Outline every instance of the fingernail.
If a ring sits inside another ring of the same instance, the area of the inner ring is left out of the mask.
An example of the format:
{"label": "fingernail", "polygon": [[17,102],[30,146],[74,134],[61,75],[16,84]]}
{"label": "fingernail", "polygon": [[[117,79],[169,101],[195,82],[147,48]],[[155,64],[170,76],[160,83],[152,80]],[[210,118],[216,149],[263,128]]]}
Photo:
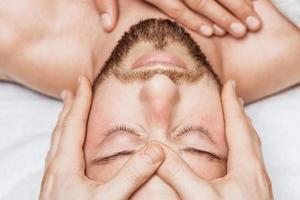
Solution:
{"label": "fingernail", "polygon": [[243,35],[246,31],[246,30],[245,26],[239,23],[235,22],[230,25],[230,29],[234,32],[239,35]]}
{"label": "fingernail", "polygon": [[231,81],[231,85],[234,90],[236,90],[236,84],[235,80],[231,80],[230,83]]}
{"label": "fingernail", "polygon": [[104,13],[100,15],[102,25],[105,30],[109,29],[111,27],[112,23],[111,15],[107,13]]}
{"label": "fingernail", "polygon": [[238,98],[241,106],[244,106],[244,100],[240,97]]}
{"label": "fingernail", "polygon": [[162,160],[162,151],[163,151],[161,147],[158,145],[153,144],[149,144],[144,151],[143,156],[146,161],[151,164],[154,164]]}
{"label": "fingernail", "polygon": [[212,35],[214,31],[213,28],[209,27],[211,26],[206,25],[202,25],[199,30],[201,34],[207,37],[208,37]]}
{"label": "fingernail", "polygon": [[215,24],[213,26],[215,34],[218,35],[224,35],[226,33],[224,29],[219,26]]}
{"label": "fingernail", "polygon": [[65,101],[66,95],[66,90],[63,90],[60,95],[63,101],[64,99]]}
{"label": "fingernail", "polygon": [[257,30],[258,29],[260,24],[259,20],[255,17],[251,16],[249,16],[248,18],[247,16],[246,23],[249,28],[249,29],[253,30]]}

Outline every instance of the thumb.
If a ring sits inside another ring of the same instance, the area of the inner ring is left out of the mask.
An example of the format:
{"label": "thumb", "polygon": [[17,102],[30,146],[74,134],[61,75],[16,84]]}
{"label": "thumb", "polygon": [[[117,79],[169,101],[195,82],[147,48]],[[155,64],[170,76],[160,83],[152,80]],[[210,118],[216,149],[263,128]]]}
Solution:
{"label": "thumb", "polygon": [[162,146],[165,153],[165,160],[157,171],[158,176],[165,182],[174,188],[178,194],[182,199],[190,199],[188,200],[197,199],[212,199],[207,197],[213,194],[213,190],[209,183],[202,179],[198,176],[196,174],[193,170],[177,153],[166,145],[163,144]]}
{"label": "thumb", "polygon": [[129,160],[127,162],[113,178],[113,179],[104,185],[100,186],[102,191],[104,188],[105,194],[110,199],[127,199],[141,186],[152,176],[161,164],[164,159],[164,153],[162,147],[158,144],[151,143],[145,146],[142,150],[137,153]]}
{"label": "thumb", "polygon": [[104,29],[104,30],[109,32],[112,31],[116,24],[118,19],[118,4],[117,0],[94,0],[96,1],[96,5],[99,11],[101,20],[102,26]]}

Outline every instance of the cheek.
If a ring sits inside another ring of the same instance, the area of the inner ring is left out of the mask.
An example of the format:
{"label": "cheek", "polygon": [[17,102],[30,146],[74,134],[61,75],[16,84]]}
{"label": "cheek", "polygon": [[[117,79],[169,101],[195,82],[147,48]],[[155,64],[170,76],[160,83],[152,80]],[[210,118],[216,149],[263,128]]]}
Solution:
{"label": "cheek", "polygon": [[198,155],[184,154],[182,157],[189,165],[197,175],[207,181],[211,180],[225,176],[227,171],[226,166],[226,162],[211,158],[205,155]]}
{"label": "cheek", "polygon": [[87,166],[86,171],[86,176],[90,179],[97,182],[106,182],[112,179],[113,176],[118,173],[118,172],[121,168],[126,162],[128,158],[120,158],[111,164],[104,165],[94,166],[93,167]]}
{"label": "cheek", "polygon": [[[223,116],[223,112],[221,108],[213,107],[211,108],[209,108],[207,112],[208,114],[203,117],[203,120],[205,124],[207,124],[208,128],[209,126],[211,130],[211,136],[213,139],[216,144],[217,142],[217,145],[222,145],[226,144],[225,137],[225,129]],[[209,114],[210,112],[214,114]]]}

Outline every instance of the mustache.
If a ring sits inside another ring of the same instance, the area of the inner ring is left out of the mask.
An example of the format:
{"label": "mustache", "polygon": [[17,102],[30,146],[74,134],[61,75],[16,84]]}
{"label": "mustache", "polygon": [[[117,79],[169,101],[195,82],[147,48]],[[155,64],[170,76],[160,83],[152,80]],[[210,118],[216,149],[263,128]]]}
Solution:
{"label": "mustache", "polygon": [[176,70],[166,69],[143,70],[139,71],[124,71],[117,69],[112,72],[115,77],[121,81],[125,83],[129,83],[138,81],[143,82],[141,81],[146,81],[150,79],[154,76],[158,74],[165,75],[169,77],[176,85],[180,85],[185,82],[191,83],[199,80],[205,73],[203,70],[190,71],[186,71],[180,72]]}
{"label": "mustache", "polygon": [[[135,80],[146,80],[158,73],[161,73],[171,76],[175,82],[192,81],[199,79],[205,73],[211,75],[211,76],[219,86],[220,82],[217,76],[214,72],[205,55],[201,50],[199,45],[195,42],[186,30],[175,22],[168,19],[157,19],[151,18],[149,19],[143,20],[130,27],[129,31],[125,32],[121,39],[120,39],[109,57],[104,64],[101,70],[94,81],[93,86],[93,91],[95,91],[102,82],[111,75],[114,75],[121,80],[129,82]],[[157,71],[153,70],[149,71],[131,73],[122,71],[122,62],[126,57],[135,44],[140,42],[146,42],[150,43],[158,50],[162,50],[169,45],[173,43],[176,43],[187,49],[188,53],[195,62],[197,66],[193,73],[189,72],[184,73],[173,71]]]}

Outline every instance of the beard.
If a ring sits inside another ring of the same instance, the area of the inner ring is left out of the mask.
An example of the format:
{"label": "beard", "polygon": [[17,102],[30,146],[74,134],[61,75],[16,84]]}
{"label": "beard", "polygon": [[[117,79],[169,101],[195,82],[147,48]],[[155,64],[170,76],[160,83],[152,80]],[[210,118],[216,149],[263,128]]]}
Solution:
{"label": "beard", "polygon": [[[101,70],[95,79],[93,85],[93,91],[95,91],[99,85],[109,76],[113,75],[118,79],[125,82],[136,81],[142,81],[147,80],[157,74],[163,74],[169,77],[174,83],[179,84],[185,82],[193,82],[201,78],[204,74],[207,75],[216,82],[219,87],[221,86],[218,76],[216,75],[203,52],[201,50],[199,46],[192,38],[188,32],[176,22],[166,19],[150,19],[143,20],[130,27],[129,31],[125,32],[114,48],[110,56],[106,61]],[[196,64],[195,69],[182,72],[177,72],[179,71],[166,69],[146,70],[137,72],[131,71],[126,71],[122,70],[122,62],[127,56],[131,49],[140,42],[146,42],[152,44],[155,50],[163,50],[170,45],[175,43],[178,44],[187,50],[189,54]]]}

